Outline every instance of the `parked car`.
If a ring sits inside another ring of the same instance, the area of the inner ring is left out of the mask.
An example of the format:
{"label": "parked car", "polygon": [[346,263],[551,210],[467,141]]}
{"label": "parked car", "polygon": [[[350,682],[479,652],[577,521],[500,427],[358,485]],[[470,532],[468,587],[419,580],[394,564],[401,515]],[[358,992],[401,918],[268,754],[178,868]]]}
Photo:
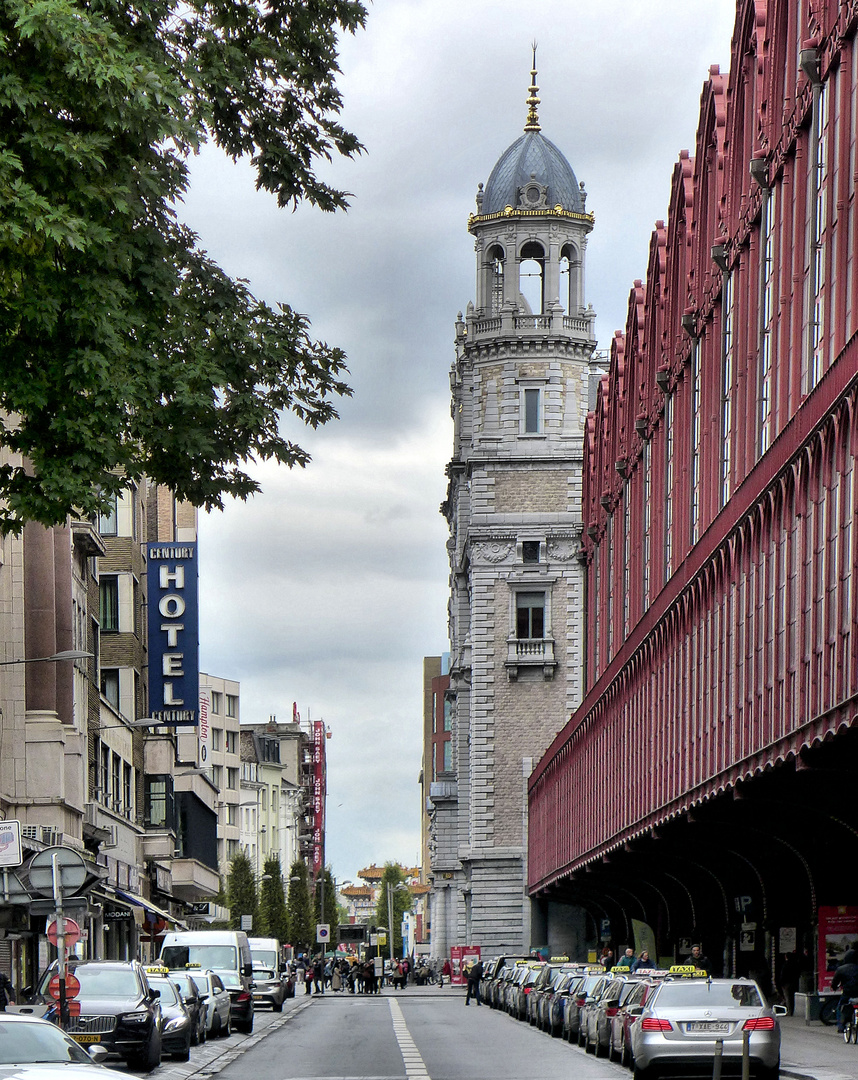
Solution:
{"label": "parked car", "polygon": [[716,1050],[716,1040],[722,1045],[724,1071],[740,1069],[744,1034],[748,1033],[751,1072],[760,1080],[778,1080],[780,1067],[780,1030],[777,1017],[786,1013],[784,1006],[770,1006],[756,982],[748,979],[692,978],[663,981],[656,989],[631,1027],[632,1050],[636,1080],[650,1080],[666,1071],[697,1071],[711,1076]]}
{"label": "parked car", "polygon": [[631,1066],[631,1025],[642,1009],[658,984],[659,975],[651,974],[632,984],[628,992],[621,1000],[616,1013],[611,1019],[611,1037],[608,1051],[610,1060],[619,1060],[623,1066]]}
{"label": "parked car", "polygon": [[168,976],[179,988],[183,1002],[191,1020],[191,1045],[195,1046],[205,1042],[207,1035],[207,1009],[206,1004],[198,987],[189,970],[175,971],[168,971]]}
{"label": "parked car", "polygon": [[54,1024],[31,1014],[11,1013],[0,1013],[0,1078],[6,1080],[43,1080],[47,1077],[62,1076],[63,1080],[128,1080],[127,1074],[103,1067],[100,1063],[108,1057],[107,1048],[98,1043],[85,1048]]}
{"label": "parked car", "polygon": [[591,1048],[597,1057],[609,1055],[612,1035],[612,1022],[619,1010],[621,1003],[640,979],[634,974],[616,974],[602,987],[598,996],[586,1010],[586,1028],[584,1038],[585,1049],[590,1052]]}
{"label": "parked car", "polygon": [[287,979],[285,975],[260,964],[254,963],[253,970],[253,999],[254,1005],[270,1006],[274,1012],[282,1012],[284,1001],[287,995]]}
{"label": "parked car", "polygon": [[253,1025],[253,1005],[252,990],[246,987],[243,980],[236,972],[222,971],[218,973],[230,999],[231,1015],[231,1029],[247,1034],[252,1033]]}
{"label": "parked car", "polygon": [[569,997],[565,1007],[562,1034],[564,1038],[571,1042],[578,1042],[581,1032],[581,1013],[589,995],[595,987],[599,985],[606,976],[603,968],[589,969],[584,973],[584,977]]}
{"label": "parked car", "polygon": [[544,961],[529,961],[520,966],[519,973],[510,985],[508,993],[509,1014],[519,1020],[525,1020],[527,1016],[527,1000],[535,981],[544,965]]}
{"label": "parked car", "polygon": [[539,1002],[540,1014],[537,1025],[554,1037],[560,1036],[563,1031],[566,1008],[572,993],[583,980],[584,974],[577,970],[561,970],[554,977],[542,994]]}
{"label": "parked car", "polygon": [[550,991],[553,981],[562,971],[562,963],[549,961],[542,966],[528,996],[526,1007],[528,1020],[532,1025],[542,1028],[541,1018],[543,1010],[542,1001],[546,993]]}
{"label": "parked car", "polygon": [[[162,1039],[162,1014],[158,996],[150,986],[143,968],[138,961],[70,960],[66,968],[81,982],[77,998],[81,1006],[80,1016],[71,1017],[68,1033],[78,1043],[89,1046],[98,1044],[124,1059],[133,1071],[150,1072],[160,1064]],[[31,1003],[55,1009],[54,1000],[48,992],[48,985],[58,970],[55,962],[42,974]]]}
{"label": "parked car", "polygon": [[215,972],[197,969],[193,971],[191,976],[198,987],[206,1007],[206,1032],[209,1037],[226,1037],[230,1036],[231,1005],[229,995],[220,978]]}
{"label": "parked car", "polygon": [[502,955],[491,959],[491,973],[488,977],[484,974],[483,986],[481,986],[481,998],[493,1008],[505,1009],[506,985],[513,975],[517,965],[526,962],[530,957],[518,955]]}
{"label": "parked car", "polygon": [[189,1061],[193,1027],[190,1015],[184,1003],[181,991],[178,985],[165,974],[156,974],[150,969],[147,974],[151,987],[159,992],[163,1020],[162,1033],[162,1054],[169,1054],[175,1059],[181,1061]]}

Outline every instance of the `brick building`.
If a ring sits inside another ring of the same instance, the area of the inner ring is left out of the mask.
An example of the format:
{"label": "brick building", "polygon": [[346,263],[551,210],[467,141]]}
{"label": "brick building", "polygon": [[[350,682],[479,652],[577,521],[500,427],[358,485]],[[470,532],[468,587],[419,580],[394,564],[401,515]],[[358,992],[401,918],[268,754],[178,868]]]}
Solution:
{"label": "brick building", "polygon": [[570,904],[582,904],[620,945],[632,940],[636,924],[648,923],[663,957],[681,955],[688,942],[701,939],[717,970],[774,972],[785,952],[824,943],[819,910],[855,903],[854,785],[858,772],[858,666],[855,514],[858,395],[858,195],[858,7],[844,0],[739,0],[729,75],[713,67],[702,91],[695,154],[683,152],[674,166],[667,221],[656,223],[645,280],[632,287],[626,331],[615,336],[609,370],[587,425],[583,491],[588,602],[586,698],[537,767],[530,783],[530,890],[547,916],[550,947],[563,950],[569,939],[553,918]]}

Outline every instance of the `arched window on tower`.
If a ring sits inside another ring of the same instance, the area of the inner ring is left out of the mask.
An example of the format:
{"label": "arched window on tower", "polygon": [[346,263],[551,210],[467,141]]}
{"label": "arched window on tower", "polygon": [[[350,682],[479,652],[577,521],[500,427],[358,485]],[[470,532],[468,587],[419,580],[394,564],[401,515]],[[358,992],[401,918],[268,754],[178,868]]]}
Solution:
{"label": "arched window on tower", "polygon": [[504,275],[505,253],[501,245],[494,245],[489,249],[486,260],[487,276],[487,291],[489,314],[495,316],[499,315],[504,301]]}
{"label": "arched window on tower", "polygon": [[525,314],[542,315],[544,310],[544,283],[545,253],[542,245],[534,241],[529,241],[521,248],[520,257],[519,288],[520,303],[524,301]]}
{"label": "arched window on tower", "polygon": [[573,244],[565,244],[561,250],[560,267],[559,298],[561,303],[565,306],[567,315],[579,315],[583,307],[581,292],[581,262],[579,254]]}

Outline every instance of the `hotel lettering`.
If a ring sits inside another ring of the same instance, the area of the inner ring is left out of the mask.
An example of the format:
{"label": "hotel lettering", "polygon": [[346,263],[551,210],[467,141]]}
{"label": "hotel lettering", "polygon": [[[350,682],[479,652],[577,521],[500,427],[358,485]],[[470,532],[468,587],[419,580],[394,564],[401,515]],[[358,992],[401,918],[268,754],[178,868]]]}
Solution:
{"label": "hotel lettering", "polygon": [[148,620],[150,716],[162,724],[173,726],[195,726],[199,723],[198,597],[197,547],[195,543],[168,544],[154,543],[148,545]]}

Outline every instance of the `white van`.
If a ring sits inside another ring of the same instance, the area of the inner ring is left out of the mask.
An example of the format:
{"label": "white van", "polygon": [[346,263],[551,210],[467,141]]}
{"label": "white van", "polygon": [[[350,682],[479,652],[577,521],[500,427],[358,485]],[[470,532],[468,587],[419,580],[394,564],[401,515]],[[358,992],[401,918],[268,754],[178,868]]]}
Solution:
{"label": "white van", "polygon": [[164,935],[159,962],[165,968],[187,970],[197,968],[217,972],[229,994],[233,1026],[242,1033],[250,1034],[253,1029],[253,976],[252,957],[246,933],[242,931],[198,931],[169,932]]}

